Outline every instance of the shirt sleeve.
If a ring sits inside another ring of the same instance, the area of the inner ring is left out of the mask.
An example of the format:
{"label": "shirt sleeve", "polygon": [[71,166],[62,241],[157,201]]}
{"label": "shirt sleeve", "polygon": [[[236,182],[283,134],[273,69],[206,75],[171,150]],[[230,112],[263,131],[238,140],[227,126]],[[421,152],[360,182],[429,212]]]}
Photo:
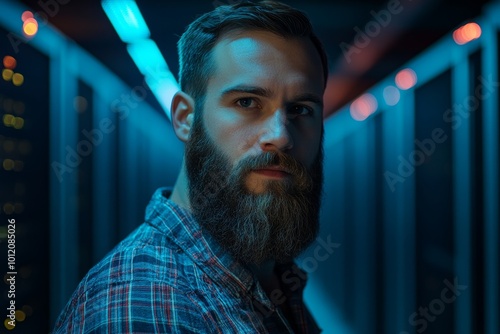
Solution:
{"label": "shirt sleeve", "polygon": [[213,333],[217,326],[211,325],[212,321],[209,316],[196,301],[194,293],[177,291],[172,287],[162,282],[133,281],[114,284],[99,288],[90,289],[73,297],[57,321],[54,329],[53,334],[65,333],[149,333]]}

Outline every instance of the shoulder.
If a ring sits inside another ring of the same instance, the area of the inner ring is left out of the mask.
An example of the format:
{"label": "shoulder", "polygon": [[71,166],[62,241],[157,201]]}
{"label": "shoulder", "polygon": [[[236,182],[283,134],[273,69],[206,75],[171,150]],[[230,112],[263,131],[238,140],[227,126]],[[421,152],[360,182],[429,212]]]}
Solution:
{"label": "shoulder", "polygon": [[[82,292],[98,288],[102,285],[116,285],[124,282],[141,281],[161,282],[165,284],[188,289],[188,286],[184,286],[189,280],[190,274],[186,275],[186,269],[196,270],[193,260],[175,243],[170,240],[167,236],[148,224],[143,224],[133,232],[110,252],[96,265],[91,269],[82,281],[77,291]],[[180,271],[184,275],[177,275]]]}
{"label": "shoulder", "polygon": [[65,311],[58,320],[53,333],[126,333],[191,333],[210,332],[210,328],[213,328],[212,320],[208,318],[192,292],[179,290],[163,282],[156,282],[140,280],[129,282],[122,282],[110,285],[105,289],[101,288],[94,291],[90,291],[71,300]]}
{"label": "shoulder", "polygon": [[136,332],[151,333],[175,332],[181,328],[183,332],[209,332],[207,324],[212,320],[204,316],[203,306],[199,303],[195,292],[199,275],[199,271],[189,257],[163,235],[147,224],[143,224],[113,250],[86,275],[79,285],[57,321],[54,333],[81,332],[136,333]]}

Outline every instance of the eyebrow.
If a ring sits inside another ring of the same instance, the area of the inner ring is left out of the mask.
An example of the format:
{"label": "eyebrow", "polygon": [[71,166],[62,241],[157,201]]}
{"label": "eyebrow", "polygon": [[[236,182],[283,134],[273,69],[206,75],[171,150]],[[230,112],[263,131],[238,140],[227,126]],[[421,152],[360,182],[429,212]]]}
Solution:
{"label": "eyebrow", "polygon": [[323,99],[315,94],[309,93],[304,93],[297,96],[292,99],[292,102],[310,102],[316,104],[320,107],[323,108]]}
{"label": "eyebrow", "polygon": [[256,86],[238,85],[233,87],[232,87],[225,90],[221,93],[221,97],[223,98],[229,95],[231,95],[241,93],[248,93],[268,98],[272,96],[273,95],[271,90],[264,88]]}
{"label": "eyebrow", "polygon": [[[273,93],[271,90],[257,86],[238,85],[224,90],[221,94],[221,98],[231,95],[244,93],[251,94],[268,98],[272,97]],[[296,96],[291,100],[291,103],[302,102],[310,102],[316,104],[323,109],[323,101],[321,97],[315,94],[311,93],[304,93]]]}

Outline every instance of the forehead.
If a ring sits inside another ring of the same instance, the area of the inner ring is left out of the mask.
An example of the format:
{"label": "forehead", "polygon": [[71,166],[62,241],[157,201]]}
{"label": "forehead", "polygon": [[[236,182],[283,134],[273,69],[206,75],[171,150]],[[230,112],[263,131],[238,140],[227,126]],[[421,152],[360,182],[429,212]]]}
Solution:
{"label": "forehead", "polygon": [[301,89],[307,88],[310,90],[322,95],[324,84],[323,72],[320,57],[318,52],[309,38],[286,38],[266,31],[252,30],[248,31],[238,30],[224,34],[218,41],[212,51],[212,58],[214,66],[213,74],[209,80],[209,85],[218,85],[242,83],[273,87],[271,86],[284,85]]}

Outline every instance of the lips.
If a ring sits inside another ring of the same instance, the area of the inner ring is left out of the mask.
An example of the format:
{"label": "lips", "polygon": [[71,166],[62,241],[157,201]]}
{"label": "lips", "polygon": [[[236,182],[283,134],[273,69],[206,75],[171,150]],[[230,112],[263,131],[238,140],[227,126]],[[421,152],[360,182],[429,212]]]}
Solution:
{"label": "lips", "polygon": [[268,166],[268,167],[256,169],[252,170],[256,173],[265,176],[275,178],[283,178],[291,176],[291,175],[288,171],[281,167],[273,166]]}

